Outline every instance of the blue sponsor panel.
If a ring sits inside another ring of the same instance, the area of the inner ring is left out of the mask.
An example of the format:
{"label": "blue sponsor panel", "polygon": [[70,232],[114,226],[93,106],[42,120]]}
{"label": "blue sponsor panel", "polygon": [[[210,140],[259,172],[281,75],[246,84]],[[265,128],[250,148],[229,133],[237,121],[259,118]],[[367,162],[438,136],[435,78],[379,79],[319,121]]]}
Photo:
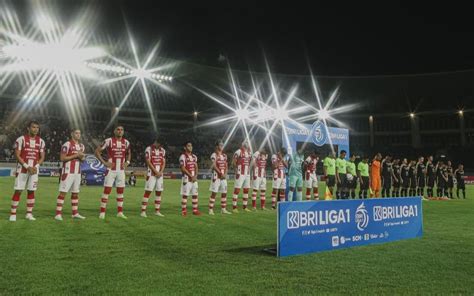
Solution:
{"label": "blue sponsor panel", "polygon": [[324,122],[317,120],[312,125],[308,124],[296,124],[289,121],[285,122],[285,128],[282,132],[282,139],[287,139],[287,141],[283,141],[283,144],[291,154],[295,151],[297,142],[306,142],[313,143],[317,146],[320,147],[327,144],[336,145],[338,146],[339,150],[346,150],[348,158],[350,154],[349,147],[349,129],[329,127],[324,124]]}
{"label": "blue sponsor panel", "polygon": [[279,257],[324,251],[399,240],[413,238],[422,236],[423,229],[422,216],[422,201],[420,197],[413,197],[409,198],[396,198],[353,200],[284,202],[278,204],[278,240],[277,251]]}
{"label": "blue sponsor panel", "polygon": [[11,176],[12,172],[13,169],[9,168],[1,168],[0,171],[0,177],[7,177]]}

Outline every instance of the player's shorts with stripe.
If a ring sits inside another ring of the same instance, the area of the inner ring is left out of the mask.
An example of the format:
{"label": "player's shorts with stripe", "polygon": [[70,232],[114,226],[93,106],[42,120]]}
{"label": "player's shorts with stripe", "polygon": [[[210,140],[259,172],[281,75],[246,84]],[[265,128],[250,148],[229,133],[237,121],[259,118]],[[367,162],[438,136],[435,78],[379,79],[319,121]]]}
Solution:
{"label": "player's shorts with stripe", "polygon": [[335,175],[328,175],[326,181],[326,186],[330,187],[334,187],[336,183],[336,180]]}
{"label": "player's shorts with stripe", "polygon": [[77,173],[75,174],[63,174],[61,175],[61,179],[59,187],[59,191],[62,192],[80,193],[81,178],[81,174]]}
{"label": "player's shorts with stripe", "polygon": [[266,190],[266,178],[264,177],[255,177],[252,183],[252,188],[256,190]]}
{"label": "player's shorts with stripe", "polygon": [[156,176],[147,176],[146,178],[145,187],[145,191],[157,191],[161,192],[164,190],[163,181],[163,176],[158,177]]}
{"label": "player's shorts with stripe", "polygon": [[234,184],[234,188],[243,188],[247,189],[250,188],[250,175],[237,175]]}
{"label": "player's shorts with stripe", "polygon": [[225,179],[221,179],[217,178],[216,180],[211,180],[210,186],[209,190],[214,193],[227,193],[227,180]]}
{"label": "player's shorts with stripe", "polygon": [[38,179],[38,174],[30,175],[27,173],[18,173],[15,179],[14,188],[14,190],[23,190],[27,189],[29,191],[36,191],[37,187]]}
{"label": "player's shorts with stripe", "polygon": [[290,175],[289,180],[290,187],[296,188],[300,188],[303,187],[303,180],[302,176],[300,176]]}
{"label": "player's shorts with stripe", "polygon": [[272,188],[275,189],[286,189],[286,178],[284,177],[280,178],[273,178],[272,183]]}
{"label": "player's shorts with stripe", "polygon": [[188,196],[197,196],[198,194],[198,183],[197,181],[195,182],[186,182],[181,184],[181,191],[180,189],[181,195]]}
{"label": "player's shorts with stripe", "polygon": [[318,188],[318,178],[316,174],[314,173],[313,173],[306,176],[307,177],[305,181],[304,182],[306,188]]}
{"label": "player's shorts with stripe", "polygon": [[115,181],[115,187],[119,188],[124,187],[125,187],[125,171],[123,170],[119,170],[119,171],[107,169],[104,181],[104,186],[107,187],[112,187]]}

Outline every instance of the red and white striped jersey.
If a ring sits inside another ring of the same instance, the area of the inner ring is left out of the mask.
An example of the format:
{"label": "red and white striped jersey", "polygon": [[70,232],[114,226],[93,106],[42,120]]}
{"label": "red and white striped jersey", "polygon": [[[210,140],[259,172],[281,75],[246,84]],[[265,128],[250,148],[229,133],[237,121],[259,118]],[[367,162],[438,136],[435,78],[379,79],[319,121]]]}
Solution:
{"label": "red and white striped jersey", "polygon": [[[28,166],[32,167],[37,165],[40,159],[40,154],[45,151],[45,141],[38,136],[32,137],[25,135],[20,137],[16,140],[14,145],[14,149],[18,149],[20,152],[20,156],[25,162]],[[26,173],[27,171],[19,162],[17,165],[17,172]]]}
{"label": "red and white striped jersey", "polygon": [[[217,169],[219,170],[220,174],[224,174],[227,168],[227,155],[223,153],[219,153],[219,154],[214,152],[211,156],[211,161],[216,164]],[[219,177],[216,171],[214,169],[213,172],[212,179],[215,180]]]}
{"label": "red and white striped jersey", "polygon": [[306,167],[306,172],[312,174],[314,174],[316,171],[317,164],[319,160],[319,158],[317,157],[308,156],[305,161]]}
{"label": "red and white striped jersey", "polygon": [[[146,160],[149,160],[155,169],[159,172],[160,172],[163,166],[165,160],[166,152],[164,148],[163,147],[159,147],[153,144],[149,146],[148,146],[145,151],[145,156]],[[147,176],[152,176],[153,174],[152,170],[149,167],[147,171]]]}
{"label": "red and white striped jersey", "polygon": [[258,151],[253,154],[254,165],[253,170],[253,176],[256,177],[266,177],[266,170],[268,154],[262,154]]}
{"label": "red and white striped jersey", "polygon": [[250,176],[250,168],[251,156],[249,151],[242,149],[240,149],[235,152],[233,157],[236,159],[237,170],[236,173],[238,175]]}
{"label": "red and white striped jersey", "polygon": [[112,163],[112,167],[111,170],[124,170],[124,163],[126,162],[127,154],[130,148],[130,144],[128,140],[124,139],[125,138],[120,139],[114,138],[106,138],[101,146],[102,149],[106,149],[108,158],[108,162]]}
{"label": "red and white striped jersey", "polygon": [[[180,166],[184,166],[193,177],[196,176],[197,162],[197,156],[193,154],[184,153],[180,156],[179,160],[180,162]],[[184,182],[190,181],[189,180],[189,176],[185,174],[183,174],[182,178]]]}
{"label": "red and white striped jersey", "polygon": [[[70,156],[78,153],[79,152],[84,152],[85,148],[83,144],[81,143],[74,143],[76,142],[69,140],[71,141],[66,141],[62,146],[61,150],[61,154],[65,155],[66,156]],[[80,164],[81,164],[79,159],[71,159],[73,160],[63,162],[62,174],[79,174],[80,172]]]}
{"label": "red and white striped jersey", "polygon": [[274,167],[275,165],[275,168],[273,170],[273,178],[275,179],[280,178],[284,178],[285,176],[285,168],[284,163],[282,158],[280,158],[277,154],[273,154],[271,160]]}

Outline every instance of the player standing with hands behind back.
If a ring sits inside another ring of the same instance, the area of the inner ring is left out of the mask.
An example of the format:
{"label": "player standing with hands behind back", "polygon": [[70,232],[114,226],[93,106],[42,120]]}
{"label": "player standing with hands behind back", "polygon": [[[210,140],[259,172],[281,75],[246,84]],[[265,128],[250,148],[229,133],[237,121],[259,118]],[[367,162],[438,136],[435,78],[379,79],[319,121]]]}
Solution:
{"label": "player standing with hands behind back", "polygon": [[[120,125],[114,129],[114,137],[108,138],[95,150],[95,155],[107,168],[104,184],[104,189],[101,201],[100,213],[99,218],[101,219],[105,219],[105,213],[109,195],[112,190],[112,186],[115,184],[117,195],[117,217],[124,219],[128,219],[123,213],[123,202],[124,198],[123,196],[125,184],[125,170],[130,163],[131,156],[130,143],[123,137],[124,133],[124,127]],[[101,154],[105,149],[107,153],[107,160],[104,160]]]}

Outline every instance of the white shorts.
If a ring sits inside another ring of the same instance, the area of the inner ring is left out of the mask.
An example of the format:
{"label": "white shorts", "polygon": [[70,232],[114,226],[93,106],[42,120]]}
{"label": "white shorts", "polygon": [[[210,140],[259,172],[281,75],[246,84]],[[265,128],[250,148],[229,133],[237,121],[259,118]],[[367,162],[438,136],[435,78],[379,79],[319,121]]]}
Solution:
{"label": "white shorts", "polygon": [[190,182],[182,183],[181,186],[181,195],[188,196],[197,196],[198,194],[198,183],[197,181],[195,182]]}
{"label": "white shorts", "polygon": [[14,188],[14,190],[23,190],[27,189],[29,191],[36,191],[37,187],[38,179],[38,174],[30,175],[27,173],[18,173],[18,174],[15,179]]}
{"label": "white shorts", "polygon": [[104,183],[104,187],[112,187],[115,181],[115,187],[117,188],[121,188],[125,187],[125,172],[124,170],[116,171],[108,169],[107,169],[105,178]]}
{"label": "white shorts", "polygon": [[247,189],[250,188],[250,175],[240,175],[239,178],[236,178],[234,184],[234,188],[243,188]]}
{"label": "white shorts", "polygon": [[253,189],[256,190],[266,190],[266,178],[264,177],[257,177],[257,178],[253,180]]}
{"label": "white shorts", "polygon": [[318,188],[318,179],[317,175],[313,173],[314,174],[310,174],[308,179],[304,181],[305,187],[306,188]]}
{"label": "white shorts", "polygon": [[225,179],[219,179],[219,178],[214,181],[211,181],[210,187],[209,190],[214,193],[227,193],[227,180]]}
{"label": "white shorts", "polygon": [[274,178],[272,182],[272,188],[275,189],[286,189],[286,178]]}
{"label": "white shorts", "polygon": [[145,187],[145,191],[157,191],[162,192],[163,190],[163,176],[159,177],[155,176],[147,176],[146,178]]}
{"label": "white shorts", "polygon": [[81,174],[62,174],[60,183],[59,188],[59,192],[64,192],[79,193],[80,189],[81,181]]}

